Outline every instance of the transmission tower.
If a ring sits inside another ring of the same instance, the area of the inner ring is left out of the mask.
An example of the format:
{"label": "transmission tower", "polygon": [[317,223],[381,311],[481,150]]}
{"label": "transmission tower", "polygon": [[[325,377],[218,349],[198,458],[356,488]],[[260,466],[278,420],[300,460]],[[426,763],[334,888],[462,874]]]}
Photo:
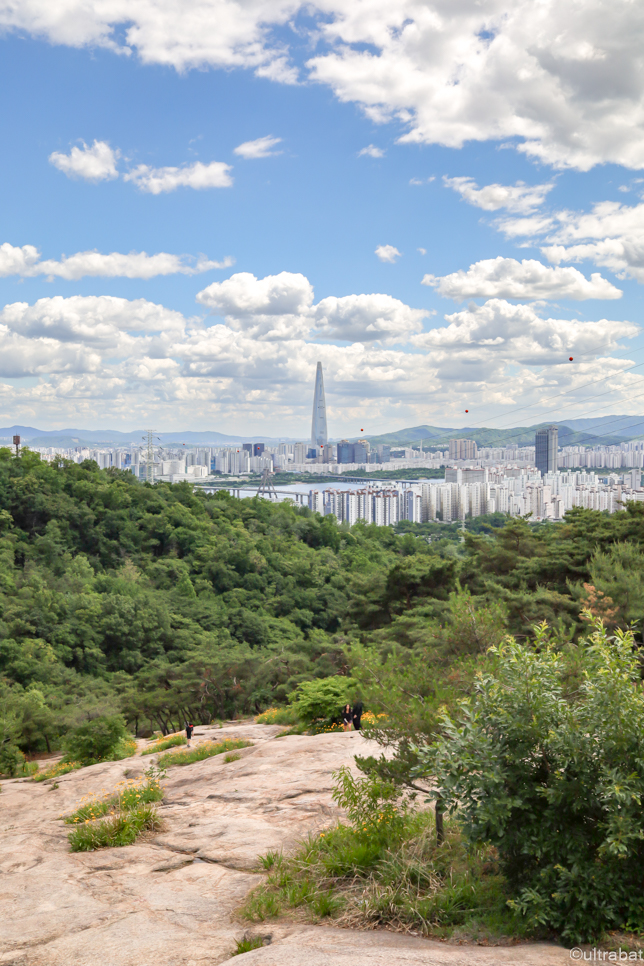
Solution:
{"label": "transmission tower", "polygon": [[154,440],[156,439],[160,440],[160,437],[156,436],[153,430],[148,430],[142,439],[146,442],[146,481],[153,484],[154,478]]}
{"label": "transmission tower", "polygon": [[271,500],[275,497],[275,501],[279,499],[278,495],[271,478],[273,474],[268,468],[263,470],[260,484],[258,488],[257,497],[264,496]]}

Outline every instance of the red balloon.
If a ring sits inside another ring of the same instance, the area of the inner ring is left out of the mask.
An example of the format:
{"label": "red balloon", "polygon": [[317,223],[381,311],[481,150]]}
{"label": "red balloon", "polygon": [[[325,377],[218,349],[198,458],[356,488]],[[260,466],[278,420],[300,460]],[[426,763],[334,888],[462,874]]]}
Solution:
{"label": "red balloon", "polygon": [[467,409],[464,411],[467,413],[470,411]]}
{"label": "red balloon", "polygon": [[573,361],[573,357],[569,357],[569,361]]}

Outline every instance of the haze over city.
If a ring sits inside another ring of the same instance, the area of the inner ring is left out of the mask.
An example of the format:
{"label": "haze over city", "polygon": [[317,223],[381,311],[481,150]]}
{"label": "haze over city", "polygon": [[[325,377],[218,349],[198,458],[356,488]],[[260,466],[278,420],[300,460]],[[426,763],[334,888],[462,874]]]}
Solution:
{"label": "haze over city", "polygon": [[275,2],[250,8],[226,0],[201,0],[187,17],[181,6],[160,2],[0,1],[0,75],[3,97],[0,270],[0,425],[128,430],[138,426],[307,439],[316,362],[324,365],[329,435],[338,439],[426,424],[501,428],[600,415],[639,413],[644,397],[644,338],[641,334],[644,136],[641,121],[641,15],[637,5],[592,3],[577,7],[491,2],[465,7],[410,0],[383,8],[374,1],[317,5]]}

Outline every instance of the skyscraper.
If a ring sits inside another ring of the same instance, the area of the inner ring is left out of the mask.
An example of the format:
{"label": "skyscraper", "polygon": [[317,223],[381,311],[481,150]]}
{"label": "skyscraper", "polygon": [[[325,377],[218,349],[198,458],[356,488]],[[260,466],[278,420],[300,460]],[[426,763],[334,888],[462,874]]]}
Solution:
{"label": "skyscraper", "polygon": [[322,364],[318,361],[317,365],[315,385],[312,415],[311,449],[315,449],[317,455],[321,445],[326,445],[328,441],[326,411]]}
{"label": "skyscraper", "polygon": [[556,472],[558,463],[558,426],[551,426],[537,431],[535,435],[535,464],[542,476],[549,472]]}

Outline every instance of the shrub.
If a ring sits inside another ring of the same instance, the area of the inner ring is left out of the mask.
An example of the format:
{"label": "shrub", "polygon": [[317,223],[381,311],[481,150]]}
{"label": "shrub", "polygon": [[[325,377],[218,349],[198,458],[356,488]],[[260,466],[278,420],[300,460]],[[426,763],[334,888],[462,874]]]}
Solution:
{"label": "shrub", "polygon": [[78,761],[84,765],[100,761],[114,759],[122,749],[123,742],[127,741],[129,737],[127,733],[124,720],[121,715],[97,717],[77,727],[66,736],[64,746],[66,757]]}
{"label": "shrub", "polygon": [[406,808],[399,792],[386,783],[368,778],[356,780],[345,770],[337,775],[336,800],[349,810],[352,826],[339,824],[309,838],[291,857],[271,851],[260,860],[268,874],[264,883],[248,897],[241,914],[250,921],[263,921],[296,909],[315,921],[330,917],[343,926],[398,929],[445,937],[457,933],[458,937],[489,941],[501,935],[519,935],[526,933],[517,913],[508,908],[505,884],[497,869],[492,848],[468,849],[455,822],[446,822],[445,841],[438,847],[432,811]]}
{"label": "shrub", "polygon": [[184,733],[175,733],[158,740],[140,752],[143,756],[152,754],[169,749],[170,748],[187,744],[187,739]]}
{"label": "shrub", "polygon": [[577,647],[572,661],[581,669],[581,682],[570,698],[566,696],[566,660],[549,645],[545,625],[537,629],[536,649],[509,641],[492,649],[493,670],[480,675],[472,698],[463,702],[456,722],[444,717],[444,736],[434,748],[424,750],[424,775],[435,774],[439,793],[451,813],[457,811],[468,842],[494,845],[514,897],[510,902],[530,928],[545,927],[572,944],[590,940],[610,929],[641,930],[644,926],[644,834],[642,811],[644,796],[644,699],[638,655],[630,632],[609,639],[599,619],[591,638]]}
{"label": "shrub", "polygon": [[276,724],[281,725],[295,725],[298,721],[298,717],[294,708],[280,707],[272,707],[263,712],[255,717],[255,723],[270,725]]}
{"label": "shrub", "polygon": [[12,777],[16,777],[23,773],[25,762],[25,757],[18,747],[10,743],[7,743],[0,746],[0,773]]}
{"label": "shrub", "polygon": [[187,765],[230,751],[241,748],[252,746],[252,742],[242,739],[226,739],[219,742],[205,742],[193,749],[183,752],[169,752],[158,759],[159,768],[165,768],[177,765]]}
{"label": "shrub", "polygon": [[289,698],[293,710],[299,719],[312,726],[316,723],[322,722],[330,726],[338,720],[341,714],[342,707],[348,702],[350,693],[355,686],[355,681],[349,677],[334,676],[323,679],[318,679],[301,683],[296,691]]}

